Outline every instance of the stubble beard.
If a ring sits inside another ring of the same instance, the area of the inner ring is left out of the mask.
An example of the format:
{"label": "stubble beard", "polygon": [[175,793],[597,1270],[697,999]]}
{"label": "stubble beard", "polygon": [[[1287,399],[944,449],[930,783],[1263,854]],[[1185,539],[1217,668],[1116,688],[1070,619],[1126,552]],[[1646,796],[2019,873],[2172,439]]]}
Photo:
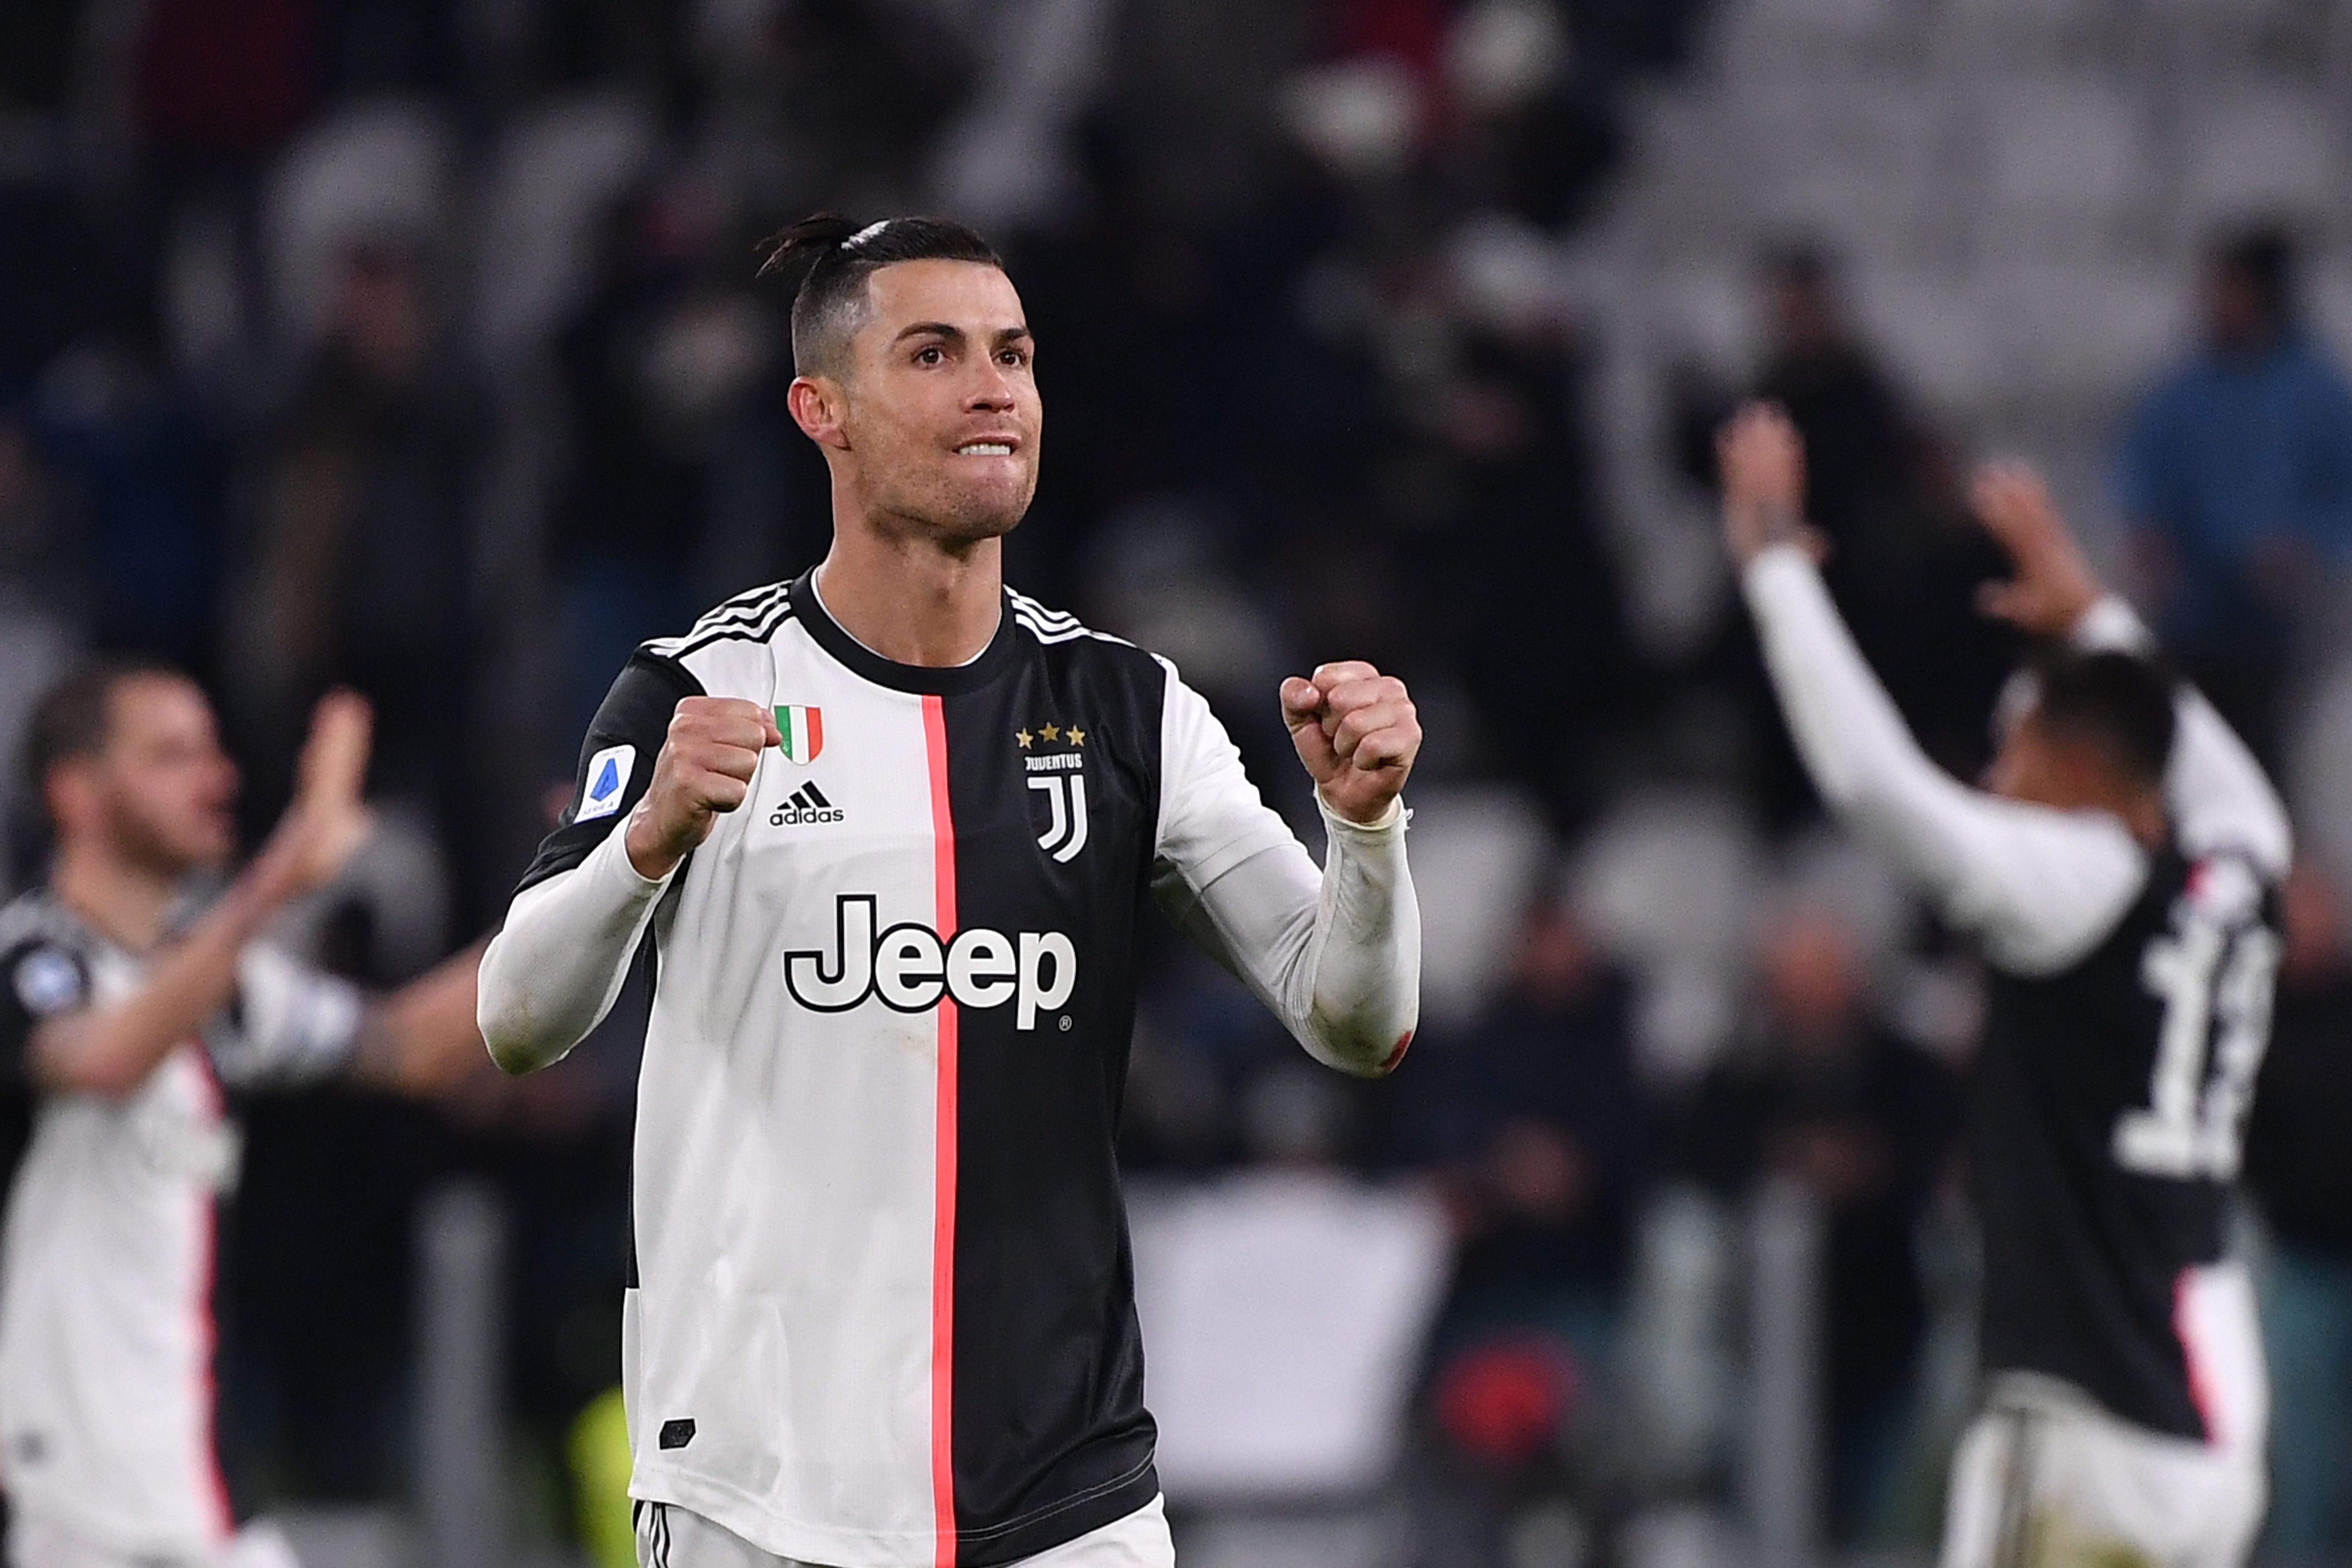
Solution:
{"label": "stubble beard", "polygon": [[110,814],[109,833],[116,853],[124,862],[158,879],[175,880],[200,872],[215,872],[226,869],[234,857],[233,835],[224,832],[217,842],[196,847],[175,843],[170,831],[125,805],[119,805]]}
{"label": "stubble beard", "polygon": [[975,546],[1002,538],[1013,531],[1024,518],[1034,494],[1034,477],[1016,499],[941,487],[920,493],[904,493],[887,498],[876,510],[887,528],[908,540],[919,540],[949,552],[961,554]]}

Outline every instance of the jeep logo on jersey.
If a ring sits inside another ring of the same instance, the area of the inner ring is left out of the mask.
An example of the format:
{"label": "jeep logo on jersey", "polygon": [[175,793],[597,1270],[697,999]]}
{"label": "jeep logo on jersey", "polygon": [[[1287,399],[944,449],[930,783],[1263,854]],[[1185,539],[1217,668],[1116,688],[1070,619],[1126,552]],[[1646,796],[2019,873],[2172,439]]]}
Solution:
{"label": "jeep logo on jersey", "polygon": [[967,1008],[990,1009],[1013,1003],[1017,1029],[1033,1030],[1040,1013],[1063,1006],[1075,990],[1077,953],[1072,939],[1060,931],[1006,933],[982,928],[966,929],[945,942],[931,928],[909,921],[878,931],[877,898],[869,894],[842,894],[837,897],[835,952],[791,951],[785,954],[785,985],[795,1001],[814,1011],[834,1013],[852,1010],[874,996],[895,1011],[912,1013],[933,1009],[946,997]]}
{"label": "jeep logo on jersey", "polygon": [[786,759],[795,763],[804,765],[814,761],[824,747],[824,731],[821,708],[806,706],[776,706],[773,710],[781,739],[779,749]]}

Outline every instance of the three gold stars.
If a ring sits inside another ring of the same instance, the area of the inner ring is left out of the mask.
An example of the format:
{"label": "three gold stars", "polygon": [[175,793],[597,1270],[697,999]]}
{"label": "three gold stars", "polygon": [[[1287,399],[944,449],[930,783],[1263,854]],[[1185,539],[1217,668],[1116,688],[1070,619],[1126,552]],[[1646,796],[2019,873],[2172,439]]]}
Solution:
{"label": "three gold stars", "polygon": [[1037,727],[1034,732],[1027,728],[1016,729],[1015,738],[1020,749],[1030,750],[1038,739],[1052,742],[1066,739],[1070,746],[1083,748],[1089,733],[1076,724],[1066,727],[1049,722]]}

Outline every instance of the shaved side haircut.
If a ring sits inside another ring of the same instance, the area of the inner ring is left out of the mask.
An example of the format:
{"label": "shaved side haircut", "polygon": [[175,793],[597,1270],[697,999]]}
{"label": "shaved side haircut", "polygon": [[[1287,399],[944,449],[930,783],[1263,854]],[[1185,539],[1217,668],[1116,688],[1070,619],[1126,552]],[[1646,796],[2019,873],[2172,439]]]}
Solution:
{"label": "shaved side haircut", "polygon": [[2047,657],[2036,668],[2039,721],[2051,734],[2085,742],[2100,749],[2116,767],[2137,784],[2160,787],[2170,758],[2176,730],[2174,678],[2151,659],[2110,650],[2084,653],[2065,649]]}
{"label": "shaved side haircut", "polygon": [[756,276],[797,279],[790,316],[795,374],[845,376],[850,365],[850,341],[866,318],[868,279],[883,267],[920,260],[946,260],[976,263],[1003,269],[1002,258],[979,233],[950,220],[919,216],[887,219],[861,227],[836,214],[820,213],[797,222],[761,243],[763,259]]}

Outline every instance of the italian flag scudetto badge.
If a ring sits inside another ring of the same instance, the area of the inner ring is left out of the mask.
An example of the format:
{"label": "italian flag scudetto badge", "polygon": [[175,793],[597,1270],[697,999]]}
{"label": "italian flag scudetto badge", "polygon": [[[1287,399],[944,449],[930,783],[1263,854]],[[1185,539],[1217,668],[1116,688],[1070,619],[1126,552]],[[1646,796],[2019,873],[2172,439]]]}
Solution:
{"label": "italian flag scudetto badge", "polygon": [[776,706],[773,710],[782,739],[780,749],[788,760],[802,765],[812,762],[823,749],[824,734],[821,708],[807,706]]}

